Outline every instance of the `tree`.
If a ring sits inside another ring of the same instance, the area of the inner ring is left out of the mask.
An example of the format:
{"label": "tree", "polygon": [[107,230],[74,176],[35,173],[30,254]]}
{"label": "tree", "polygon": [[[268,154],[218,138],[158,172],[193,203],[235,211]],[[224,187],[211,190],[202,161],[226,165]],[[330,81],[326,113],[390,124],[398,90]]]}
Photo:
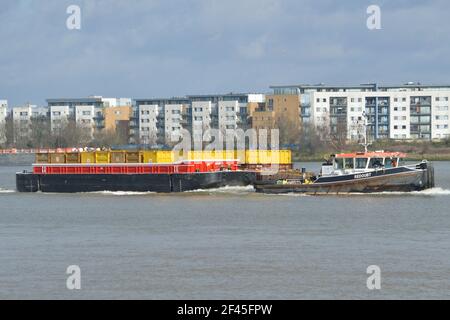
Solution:
{"label": "tree", "polygon": [[277,126],[279,129],[280,145],[293,144],[298,143],[301,132],[301,128],[299,121],[294,119],[290,119],[287,113],[282,113],[278,121]]}

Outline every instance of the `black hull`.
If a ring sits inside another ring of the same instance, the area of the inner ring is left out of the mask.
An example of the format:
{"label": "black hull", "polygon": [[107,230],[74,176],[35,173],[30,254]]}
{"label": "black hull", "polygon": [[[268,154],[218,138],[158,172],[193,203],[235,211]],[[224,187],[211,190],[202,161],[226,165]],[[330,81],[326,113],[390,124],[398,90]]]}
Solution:
{"label": "black hull", "polygon": [[39,191],[53,193],[65,193],[88,192],[111,191],[152,192],[159,192],[164,193],[189,191],[201,189],[216,188],[227,186],[244,186],[253,184],[256,179],[256,173],[244,171],[224,171],[220,172],[199,173],[179,174],[48,174],[16,173],[16,187],[19,192],[35,192]]}
{"label": "black hull", "polygon": [[404,192],[419,191],[434,187],[434,168],[428,164],[424,163],[419,165],[414,169],[405,167],[388,170],[381,170],[377,172],[373,172],[370,176],[363,178],[358,175],[338,176],[319,178],[315,183],[279,184],[273,181],[268,183],[255,183],[255,188],[256,192],[276,194],[289,193],[300,193],[316,195],[321,194],[363,193],[392,192]]}

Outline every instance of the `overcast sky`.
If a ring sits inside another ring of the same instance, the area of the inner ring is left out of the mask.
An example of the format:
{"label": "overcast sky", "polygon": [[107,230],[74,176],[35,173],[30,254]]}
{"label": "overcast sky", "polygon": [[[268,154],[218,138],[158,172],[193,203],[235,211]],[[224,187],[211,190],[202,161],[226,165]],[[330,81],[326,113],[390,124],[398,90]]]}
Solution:
{"label": "overcast sky", "polygon": [[[390,84],[418,81],[425,83],[450,83],[450,0],[337,1],[325,0],[107,0],[0,0],[0,99],[8,99],[11,107],[29,101],[42,106],[49,97],[81,97],[92,95],[135,98],[177,96],[195,94],[238,92],[268,92],[272,84],[311,84],[320,83],[355,84],[371,82]],[[81,7],[81,30],[68,30],[66,26],[67,8],[71,3]],[[380,5],[382,30],[369,30],[366,25],[367,16],[366,9],[371,4]]]}

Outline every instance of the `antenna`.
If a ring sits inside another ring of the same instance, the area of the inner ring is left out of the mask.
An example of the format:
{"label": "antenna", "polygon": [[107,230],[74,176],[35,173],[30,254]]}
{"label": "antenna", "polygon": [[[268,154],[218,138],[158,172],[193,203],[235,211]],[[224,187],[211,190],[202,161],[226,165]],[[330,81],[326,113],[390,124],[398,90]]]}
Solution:
{"label": "antenna", "polygon": [[368,134],[367,129],[370,124],[368,122],[368,117],[365,111],[363,112],[364,126],[364,132],[363,136],[364,142],[362,143],[358,143],[363,146],[364,146],[365,152],[366,154],[368,151],[368,146],[372,145],[372,143],[369,143],[368,140]]}

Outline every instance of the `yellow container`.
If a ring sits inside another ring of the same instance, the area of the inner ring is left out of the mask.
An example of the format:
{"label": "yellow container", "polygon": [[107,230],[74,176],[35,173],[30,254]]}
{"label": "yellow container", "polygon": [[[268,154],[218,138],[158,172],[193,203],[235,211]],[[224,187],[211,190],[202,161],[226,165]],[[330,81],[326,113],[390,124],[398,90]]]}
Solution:
{"label": "yellow container", "polygon": [[292,157],[291,150],[280,150],[280,164],[291,164],[292,162]]}
{"label": "yellow container", "polygon": [[65,162],[65,154],[63,153],[52,153],[50,156],[50,162],[56,164],[64,164]]}
{"label": "yellow container", "polygon": [[222,151],[222,159],[227,160],[234,160],[236,158],[235,153],[235,151],[233,150],[224,150],[226,151]]}
{"label": "yellow container", "polygon": [[203,151],[188,151],[188,159],[191,160],[195,160],[200,161],[198,160],[203,160]]}
{"label": "yellow container", "polygon": [[156,151],[156,163],[173,163],[174,161],[174,152],[172,151],[164,151],[158,150],[160,151]]}
{"label": "yellow container", "polygon": [[37,153],[35,158],[35,162],[38,163],[49,163],[50,158],[48,153]]}
{"label": "yellow container", "polygon": [[245,163],[248,164],[258,164],[259,162],[259,151],[257,150],[246,150],[245,155]]}
{"label": "yellow container", "polygon": [[278,153],[277,151],[265,150],[259,150],[258,153],[258,164],[275,164],[279,163],[278,157]]}
{"label": "yellow container", "polygon": [[113,163],[125,163],[126,159],[126,157],[125,152],[121,151],[112,151],[110,154],[110,162]]}
{"label": "yellow container", "polygon": [[[202,159],[205,160],[215,160],[219,158],[216,158],[216,154],[218,154],[218,152],[214,150],[206,150],[202,152]],[[219,157],[220,159],[220,154]]]}
{"label": "yellow container", "polygon": [[235,150],[234,153],[234,159],[237,159],[240,163],[244,164],[248,163],[246,161],[246,154],[247,154],[246,150],[242,150],[244,149],[240,150]]}
{"label": "yellow container", "polygon": [[110,163],[110,153],[107,151],[98,151],[96,152],[95,153],[95,162],[98,163]]}
{"label": "yellow container", "polygon": [[141,160],[144,163],[156,163],[156,151],[142,151],[140,152]]}
{"label": "yellow container", "polygon": [[81,163],[95,163],[95,153],[93,152],[82,152],[80,153]]}
{"label": "yellow container", "polygon": [[128,151],[130,152],[126,152],[126,163],[139,163],[140,161],[140,153],[137,151]]}
{"label": "yellow container", "polygon": [[71,152],[73,153],[66,153],[66,163],[71,164],[81,163],[80,162],[80,153],[76,152]]}

